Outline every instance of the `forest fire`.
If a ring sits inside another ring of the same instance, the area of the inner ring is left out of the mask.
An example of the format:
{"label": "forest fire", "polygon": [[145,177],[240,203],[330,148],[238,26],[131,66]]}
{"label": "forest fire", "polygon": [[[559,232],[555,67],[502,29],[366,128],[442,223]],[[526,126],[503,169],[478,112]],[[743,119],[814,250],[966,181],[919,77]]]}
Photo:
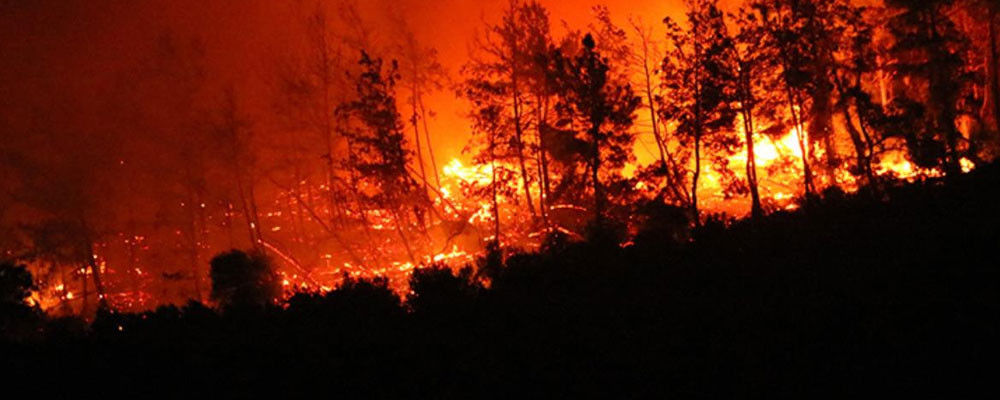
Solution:
{"label": "forest fire", "polygon": [[[299,292],[328,292],[348,279],[385,277],[402,294],[414,271],[426,266],[478,267],[491,245],[503,256],[536,250],[560,236],[574,242],[612,231],[623,244],[645,229],[697,230],[708,220],[758,217],[802,208],[828,191],[878,192],[893,184],[965,174],[997,157],[997,67],[972,12],[941,12],[959,22],[923,21],[962,38],[943,51],[938,44],[901,48],[921,31],[906,5],[843,1],[822,2],[749,1],[740,5],[704,0],[660,6],[666,23],[651,28],[619,5],[594,7],[584,15],[551,15],[544,2],[511,1],[468,33],[469,54],[440,53],[424,27],[409,26],[400,15],[373,15],[359,3],[301,6],[267,26],[280,39],[252,74],[235,67],[246,55],[219,50],[230,36],[199,38],[216,31],[167,33],[133,46],[145,56],[90,67],[116,72],[88,82],[57,105],[35,97],[5,111],[2,176],[10,185],[0,201],[4,258],[29,265],[39,282],[31,301],[52,314],[90,314],[100,302],[122,311],[147,310],[161,305],[213,300],[210,260],[233,247],[264,255],[276,265],[279,285],[287,297]],[[945,55],[989,68],[934,64]],[[37,115],[88,106],[50,121]],[[25,67],[11,62],[3,67],[26,77]],[[586,20],[558,28],[559,17]],[[937,68],[939,75],[914,72]]]}

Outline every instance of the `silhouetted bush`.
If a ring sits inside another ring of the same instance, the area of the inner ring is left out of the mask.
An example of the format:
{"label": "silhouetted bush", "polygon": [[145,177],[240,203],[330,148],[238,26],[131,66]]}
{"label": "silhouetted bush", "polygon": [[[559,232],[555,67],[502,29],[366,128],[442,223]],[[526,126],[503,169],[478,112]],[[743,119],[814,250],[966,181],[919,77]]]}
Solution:
{"label": "silhouetted bush", "polygon": [[21,265],[16,266],[12,264],[0,264],[0,303],[4,304],[21,305],[26,305],[25,301],[29,297],[34,286],[32,275],[25,266]]}
{"label": "silhouetted bush", "polygon": [[33,277],[24,265],[16,266],[12,264],[0,264],[0,339],[17,340],[29,339],[37,335],[41,320],[40,310],[27,302],[31,292],[34,288]]}
{"label": "silhouetted bush", "polygon": [[281,295],[281,289],[280,280],[270,260],[265,255],[257,253],[248,254],[237,249],[218,255],[211,260],[211,267],[210,274],[212,281],[211,298],[225,308],[254,306],[258,307],[271,304]]}
{"label": "silhouetted bush", "polygon": [[407,299],[407,303],[414,312],[418,314],[445,316],[449,315],[464,314],[473,307],[482,288],[474,279],[472,268],[462,268],[456,276],[447,266],[433,265],[432,266],[415,270],[410,280],[410,294]]}

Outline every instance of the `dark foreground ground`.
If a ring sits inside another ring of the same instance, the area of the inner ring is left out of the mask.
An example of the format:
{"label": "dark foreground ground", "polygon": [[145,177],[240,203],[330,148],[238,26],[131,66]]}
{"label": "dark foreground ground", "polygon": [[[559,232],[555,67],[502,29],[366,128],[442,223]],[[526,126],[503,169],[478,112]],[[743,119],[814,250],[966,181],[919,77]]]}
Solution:
{"label": "dark foreground ground", "polygon": [[927,182],[888,189],[885,196],[829,196],[804,212],[776,214],[760,222],[702,230],[693,244],[677,245],[664,238],[672,232],[647,235],[629,248],[588,244],[556,246],[545,254],[512,257],[488,290],[470,283],[468,277],[438,270],[417,274],[409,302],[405,304],[377,282],[353,282],[325,296],[296,296],[285,309],[215,311],[196,305],[139,315],[104,314],[88,329],[71,320],[44,321],[38,336],[0,346],[2,392],[19,385],[42,397],[90,398],[94,395],[157,397],[289,397],[442,398],[747,397],[908,396],[947,398],[988,398],[997,394],[1000,324],[1000,168],[990,167],[948,182]]}

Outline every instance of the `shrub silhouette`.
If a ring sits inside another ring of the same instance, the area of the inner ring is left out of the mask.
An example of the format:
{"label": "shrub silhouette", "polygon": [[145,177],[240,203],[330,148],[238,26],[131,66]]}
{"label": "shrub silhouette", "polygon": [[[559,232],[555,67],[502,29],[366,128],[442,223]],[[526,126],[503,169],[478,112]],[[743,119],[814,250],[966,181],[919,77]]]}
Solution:
{"label": "shrub silhouette", "polygon": [[460,314],[459,310],[469,310],[474,304],[481,288],[474,280],[474,276],[471,268],[462,268],[456,276],[447,266],[434,265],[430,267],[415,270],[410,280],[410,294],[407,299],[407,303],[415,313],[437,315]]}
{"label": "shrub silhouette", "polygon": [[228,305],[235,298],[255,307],[219,313],[196,303],[139,314],[102,313],[88,331],[80,320],[49,320],[36,343],[0,345],[0,358],[19,367],[10,380],[22,384],[53,376],[73,390],[101,379],[113,381],[108,390],[135,385],[147,397],[191,397],[186,388],[208,385],[247,399],[279,386],[286,398],[325,393],[383,398],[454,398],[575,397],[738,397],[742,394],[803,398],[876,393],[938,397],[973,397],[993,382],[994,369],[980,367],[997,358],[1000,269],[995,259],[1000,236],[1000,167],[983,166],[968,177],[886,187],[883,196],[830,193],[807,210],[779,212],[756,220],[734,221],[715,219],[690,233],[675,228],[685,213],[667,209],[650,212],[649,233],[629,247],[561,240],[537,253],[515,253],[495,258],[496,267],[487,287],[470,271],[433,266],[414,272],[405,308],[385,279],[345,279],[329,293],[299,293],[283,308],[258,306],[272,301],[270,296],[239,294],[241,281],[259,294],[251,255],[231,251],[213,259],[213,273]]}
{"label": "shrub silhouette", "polygon": [[25,301],[30,295],[34,285],[32,276],[25,266],[21,265],[5,264],[0,264],[0,303],[7,305],[27,305]]}
{"label": "shrub silhouette", "polygon": [[212,282],[211,298],[224,308],[243,307],[258,307],[272,304],[280,296],[281,290],[279,279],[270,260],[265,255],[258,253],[248,253],[238,250],[233,250],[215,256],[210,262],[211,266],[210,274]]}
{"label": "shrub silhouette", "polygon": [[0,264],[0,339],[4,338],[17,340],[30,337],[40,321],[40,311],[35,307],[26,303],[34,286],[32,275],[24,265]]}

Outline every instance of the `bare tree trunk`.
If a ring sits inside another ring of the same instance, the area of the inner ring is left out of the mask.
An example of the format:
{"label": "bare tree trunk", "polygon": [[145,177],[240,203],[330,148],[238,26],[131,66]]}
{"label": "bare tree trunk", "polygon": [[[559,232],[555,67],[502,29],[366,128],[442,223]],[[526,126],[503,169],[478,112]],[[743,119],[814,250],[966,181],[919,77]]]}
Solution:
{"label": "bare tree trunk", "polygon": [[515,132],[515,143],[518,160],[528,208],[533,219],[537,217],[531,193],[530,181],[525,161],[524,148],[525,143],[523,139],[524,133],[523,124],[521,120],[523,115],[521,107],[521,99],[516,72],[511,71],[513,91],[512,93],[513,99],[513,113]]}
{"label": "bare tree trunk", "polygon": [[[421,143],[421,137],[418,122],[418,99],[417,101],[418,91],[415,80],[411,87],[411,98],[412,112],[411,121],[414,131],[414,140],[416,152],[425,194],[429,193],[428,182]],[[414,81],[416,78],[414,75]]]}
{"label": "bare tree trunk", "polygon": [[871,165],[870,157],[868,153],[868,145],[854,124],[852,116],[849,110],[849,104],[841,104],[840,111],[845,121],[845,127],[851,139],[855,151],[856,167],[858,170],[859,174],[863,176],[869,185],[874,184],[874,178]]}
{"label": "bare tree trunk", "polygon": [[595,220],[597,226],[601,226],[604,216],[603,214],[604,198],[603,188],[600,182],[599,175],[601,164],[599,133],[599,127],[595,124],[590,131],[591,139],[593,142],[591,151],[592,163],[592,178],[594,197],[594,204]]}
{"label": "bare tree trunk", "polygon": [[[98,305],[99,309],[106,309],[108,306],[105,289],[102,282],[100,268],[97,264],[96,259],[96,254],[94,251],[92,239],[90,235],[89,227],[84,220],[85,235],[87,254],[87,261],[93,277],[95,289],[98,295]],[[86,302],[86,296],[84,298]]]}
{"label": "bare tree trunk", "polygon": [[[693,81],[694,89],[694,125],[695,169],[692,176],[691,193],[691,204],[692,212],[696,228],[702,227],[701,222],[698,198],[698,187],[701,171],[701,140],[704,133],[703,129],[702,108],[702,93],[700,68],[696,66],[693,73],[694,77]],[[701,60],[702,44],[696,40],[695,43],[695,60]],[[699,28],[696,22],[694,29],[697,31]]]}
{"label": "bare tree trunk", "polygon": [[650,112],[650,116],[654,137],[656,141],[662,166],[666,172],[667,167],[666,152],[664,148],[664,142],[659,129],[657,110],[652,87],[652,74],[649,67],[649,38],[638,24],[633,24],[634,28],[641,38],[642,48],[641,60],[642,60],[644,83],[644,91]]}
{"label": "bare tree trunk", "polygon": [[544,129],[547,125],[548,98],[543,95],[537,97],[537,133],[539,142],[538,161],[540,188],[539,203],[540,213],[546,230],[551,228],[548,216],[550,209],[549,202],[551,199],[549,168],[548,169],[547,146]]}
{"label": "bare tree trunk", "polygon": [[749,109],[747,104],[743,104],[743,115],[746,146],[747,154],[746,169],[747,181],[750,191],[752,204],[751,205],[751,214],[752,218],[756,219],[763,216],[763,209],[760,198],[755,155],[754,133],[754,127],[752,111]]}
{"label": "bare tree trunk", "polygon": [[439,169],[436,162],[433,146],[433,142],[431,140],[431,135],[428,126],[428,122],[427,111],[422,98],[422,96],[418,91],[418,102],[421,114],[421,120],[427,145],[428,154],[430,159],[432,171],[434,172],[435,181],[437,188],[441,188],[441,183]]}
{"label": "bare tree trunk", "polygon": [[489,151],[491,171],[491,192],[494,220],[494,236],[493,241],[499,243],[501,239],[500,232],[501,234],[500,212],[498,200],[496,160],[495,151],[495,132],[491,132],[489,138]]}
{"label": "bare tree trunk", "polygon": [[821,141],[825,154],[823,165],[823,169],[830,184],[835,186],[839,185],[836,173],[839,162],[835,140],[835,131],[833,127],[833,109],[832,105],[834,86],[830,81],[828,74],[830,67],[833,63],[832,56],[825,47],[821,47],[817,63],[818,70],[823,73],[817,77],[810,97],[812,100],[809,112],[809,141]]}
{"label": "bare tree trunk", "polygon": [[691,191],[691,208],[696,228],[701,226],[700,211],[698,201],[698,186],[701,170],[701,139],[700,126],[694,137],[695,163],[695,167],[692,178]]}
{"label": "bare tree trunk", "polygon": [[812,196],[815,192],[812,173],[810,165],[810,154],[808,140],[805,136],[806,134],[801,115],[801,103],[794,94],[792,88],[786,83],[786,90],[788,98],[790,111],[796,131],[797,141],[799,145],[802,156],[802,160],[804,184],[804,192],[807,198]]}

